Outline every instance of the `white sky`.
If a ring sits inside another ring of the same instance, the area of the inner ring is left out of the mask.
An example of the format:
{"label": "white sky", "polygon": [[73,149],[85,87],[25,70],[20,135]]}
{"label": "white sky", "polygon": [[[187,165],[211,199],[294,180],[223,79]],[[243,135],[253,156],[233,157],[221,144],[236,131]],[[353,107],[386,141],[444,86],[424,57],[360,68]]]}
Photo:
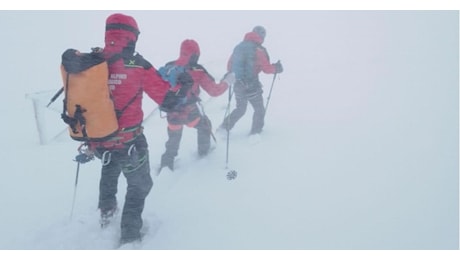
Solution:
{"label": "white sky", "polygon": [[[307,34],[295,34],[294,24],[276,19],[270,20],[273,15],[262,15],[257,19],[269,28],[266,44],[273,60],[282,59],[286,70],[277,83],[277,87],[270,111],[272,136],[265,139],[265,143],[285,148],[280,161],[285,162],[306,160],[300,154],[317,159],[316,163],[296,167],[314,174],[308,176],[319,183],[330,185],[326,176],[350,185],[357,179],[369,188],[354,185],[352,192],[339,184],[332,185],[336,190],[345,192],[344,199],[366,194],[380,202],[380,208],[373,208],[372,201],[359,201],[372,208],[376,215],[394,218],[392,224],[424,235],[435,229],[440,220],[447,220],[447,230],[452,224],[451,219],[441,213],[449,212],[451,194],[456,188],[458,201],[458,170],[458,158],[449,157],[454,152],[458,152],[458,71],[449,70],[458,66],[458,51],[449,43],[458,42],[449,26],[429,27],[434,23],[425,23],[426,19],[409,19],[405,16],[364,15],[350,16],[325,12],[310,14],[303,28]],[[43,152],[61,156],[60,162],[73,155],[74,142],[37,147],[37,137],[29,100],[24,100],[24,94],[37,91],[58,89],[60,77],[54,77],[61,52],[67,47],[88,48],[102,41],[103,22],[108,12],[95,12],[83,19],[71,12],[70,16],[48,15],[45,20],[40,14],[31,13],[31,20],[9,19],[4,34],[25,37],[11,45],[3,40],[1,48],[9,50],[6,56],[10,66],[1,65],[9,77],[25,70],[23,66],[37,68],[31,72],[32,77],[20,76],[6,79],[7,86],[18,86],[2,99],[2,111],[20,111],[16,114],[7,113],[7,119],[28,119],[24,126],[17,129],[1,129],[2,136],[12,137],[3,141],[3,147],[11,147],[12,151],[2,151],[2,159],[14,155],[13,166],[19,165],[25,159],[36,158],[50,163],[38,167],[63,183],[70,184],[74,169],[68,174],[62,172],[73,166],[72,162],[59,164],[53,170],[45,167],[55,165]],[[230,49],[254,23],[246,16],[235,26],[226,26],[229,22],[216,21],[213,28],[205,27],[203,31],[194,31],[192,36],[198,38],[203,51],[202,61],[217,78],[224,74],[223,68]],[[168,17],[162,13],[151,17],[146,13],[131,12],[138,18],[142,33],[138,47],[156,65],[177,57],[179,41],[188,35],[155,27]],[[186,219],[194,210],[187,211],[184,219],[177,219],[177,215],[160,200],[152,199],[154,204],[147,213],[173,217],[178,225],[167,226],[173,234],[190,223]],[[4,173],[13,172],[17,176],[4,183],[2,199],[11,197],[15,189],[8,185],[27,178],[31,166],[18,169],[9,165]],[[362,218],[367,227],[359,226],[361,232],[372,230],[382,235],[382,239],[396,237],[386,233],[373,222]],[[290,183],[291,179],[265,179],[262,171],[253,181],[261,180],[270,187]],[[220,111],[215,109],[225,104],[225,97],[208,108],[217,125],[222,115]],[[184,193],[191,192],[190,186],[201,184],[185,174],[184,182],[177,184]],[[79,211],[83,216],[91,210],[92,196],[83,196]],[[152,137],[152,162],[162,152],[153,148],[160,147],[164,141]],[[97,165],[93,178],[87,180],[88,194],[96,193],[96,186],[89,187],[97,181]],[[331,217],[332,227],[337,227],[338,237],[344,238],[347,230]],[[293,138],[286,147],[275,137],[275,133]],[[297,175],[285,163],[271,168],[291,172],[291,178]],[[50,195],[45,194],[34,202],[42,208],[46,207],[46,200]],[[38,20],[52,30],[32,30]],[[300,93],[299,89],[309,94],[303,99],[292,99],[292,93]],[[241,171],[252,171],[250,164],[233,164]],[[67,213],[67,208],[56,207],[49,209],[58,215]],[[211,18],[193,19],[193,25],[204,25]],[[402,233],[396,236],[409,246],[410,237]],[[439,210],[439,215],[424,208],[423,202]],[[59,39],[46,44],[39,42],[53,35]],[[55,204],[67,205],[70,192]],[[351,221],[356,216],[346,210],[343,216]],[[35,181],[45,187],[47,179],[34,177]],[[443,25],[452,25],[450,18],[437,20]],[[246,123],[242,122],[237,134],[244,135]],[[330,197],[325,197],[323,202],[341,205]],[[356,26],[373,17],[370,26]],[[410,218],[421,214],[424,218],[418,223]],[[419,246],[430,246],[429,240],[421,239]],[[271,76],[263,77],[266,87],[271,84]],[[356,165],[363,157],[367,160],[359,169]],[[375,216],[368,208],[364,208],[365,216]],[[85,36],[89,27],[95,29],[86,36],[76,38],[75,34]],[[180,206],[181,200],[169,199],[172,204]],[[24,187],[40,194],[39,187]],[[243,141],[233,148],[245,150]],[[305,140],[296,142],[294,137],[307,136]],[[333,155],[321,157],[317,153],[322,151]],[[209,184],[220,185],[219,181],[211,178]],[[307,210],[301,210],[300,215],[309,218]],[[267,154],[268,158],[279,158],[279,154]],[[293,109],[303,110],[298,121],[299,113],[292,113]],[[50,224],[43,220],[37,223],[45,227]],[[350,203],[355,210],[359,210],[361,205]],[[397,215],[395,209],[402,213],[403,218],[399,220]],[[243,193],[248,186],[243,185],[238,187]],[[364,243],[358,236],[353,236],[356,242]],[[152,126],[152,130],[163,131],[161,127]],[[223,36],[210,39],[216,32]],[[289,105],[282,105],[281,101],[290,100]],[[379,223],[390,230],[392,225]],[[213,166],[219,166],[222,161],[215,161]],[[60,186],[59,191],[63,194],[67,191]],[[54,242],[51,238],[48,245],[52,248]],[[322,208],[319,203],[314,205],[315,209]],[[451,57],[452,52],[457,54],[457,59]],[[417,229],[424,223],[426,229]],[[231,40],[214,43],[225,38]],[[185,163],[189,159],[184,151]],[[159,41],[157,31],[162,31]],[[236,155],[233,162],[240,161]],[[281,196],[279,202],[288,198]],[[338,171],[342,165],[346,170]],[[368,66],[370,61],[376,67]],[[205,196],[204,192],[195,196]],[[333,210],[327,213],[340,213]]]}

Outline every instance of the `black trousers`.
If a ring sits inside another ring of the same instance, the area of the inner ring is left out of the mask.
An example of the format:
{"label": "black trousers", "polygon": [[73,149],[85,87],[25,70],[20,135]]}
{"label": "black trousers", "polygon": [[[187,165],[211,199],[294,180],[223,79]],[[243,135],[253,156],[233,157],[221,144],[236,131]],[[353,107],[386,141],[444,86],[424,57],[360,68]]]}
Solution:
{"label": "black trousers", "polygon": [[222,124],[223,127],[228,130],[231,130],[238,121],[243,117],[246,112],[248,103],[250,103],[254,110],[252,120],[252,124],[250,134],[256,134],[261,132],[264,126],[265,109],[263,99],[263,93],[261,85],[259,82],[255,83],[252,85],[247,85],[237,82],[234,89],[235,96],[236,102],[236,107],[224,120]]}
{"label": "black trousers", "polygon": [[[210,148],[210,143],[211,133],[212,129],[211,122],[207,116],[200,116],[200,120],[196,126],[193,127],[197,130],[197,139],[198,155],[202,156],[207,154]],[[183,127],[176,130],[171,130],[168,126],[167,130],[168,134],[168,139],[165,145],[166,150],[164,154],[165,157],[170,157],[170,160],[173,160],[174,157],[178,155],[178,151],[179,149],[183,131]]]}
{"label": "black trousers", "polygon": [[118,180],[122,171],[127,181],[127,189],[122,213],[121,224],[121,239],[137,239],[141,237],[140,233],[143,223],[141,216],[144,208],[145,200],[153,185],[153,182],[150,173],[148,146],[145,136],[141,134],[131,144],[127,144],[125,148],[121,149],[107,151],[106,156],[102,156],[104,150],[99,150],[96,154],[98,157],[103,159],[103,163],[108,163],[102,167],[99,189],[99,201],[98,205],[102,212],[117,207],[117,203],[116,196],[118,188]]}

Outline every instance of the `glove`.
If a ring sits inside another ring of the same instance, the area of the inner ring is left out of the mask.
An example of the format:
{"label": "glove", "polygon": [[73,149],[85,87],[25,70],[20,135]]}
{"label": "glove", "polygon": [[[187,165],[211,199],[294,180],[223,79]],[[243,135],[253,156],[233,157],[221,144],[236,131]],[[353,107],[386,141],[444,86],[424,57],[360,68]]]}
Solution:
{"label": "glove", "polygon": [[86,163],[94,159],[95,153],[88,145],[86,149],[83,149],[81,145],[79,149],[79,154],[76,156],[74,161],[75,161],[82,164]]}
{"label": "glove", "polygon": [[83,164],[88,162],[94,159],[94,156],[83,153],[78,154],[75,158],[75,161],[80,163]]}
{"label": "glove", "polygon": [[224,77],[222,81],[226,82],[228,86],[233,85],[235,83],[236,79],[235,73],[234,72],[230,72],[228,73],[227,73]]}
{"label": "glove", "polygon": [[102,53],[103,52],[103,48],[99,47],[92,47],[91,50],[93,53]]}
{"label": "glove", "polygon": [[282,73],[283,71],[283,67],[280,61],[279,61],[274,64],[276,73]]}

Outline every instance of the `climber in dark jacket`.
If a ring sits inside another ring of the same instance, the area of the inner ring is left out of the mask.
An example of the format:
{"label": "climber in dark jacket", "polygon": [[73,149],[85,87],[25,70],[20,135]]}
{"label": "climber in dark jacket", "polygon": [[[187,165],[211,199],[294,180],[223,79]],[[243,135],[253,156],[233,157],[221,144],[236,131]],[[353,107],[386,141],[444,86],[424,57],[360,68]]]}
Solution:
{"label": "climber in dark jacket", "polygon": [[236,102],[236,107],[225,119],[217,131],[230,131],[236,123],[246,112],[248,101],[254,109],[250,135],[259,134],[262,130],[264,126],[265,109],[264,107],[262,86],[258,76],[260,72],[270,74],[281,73],[283,68],[280,62],[271,64],[268,53],[262,45],[266,34],[265,28],[261,26],[257,26],[251,31],[246,34],[243,41],[236,46],[228,62],[228,72],[235,72],[236,80],[234,86],[234,90]]}

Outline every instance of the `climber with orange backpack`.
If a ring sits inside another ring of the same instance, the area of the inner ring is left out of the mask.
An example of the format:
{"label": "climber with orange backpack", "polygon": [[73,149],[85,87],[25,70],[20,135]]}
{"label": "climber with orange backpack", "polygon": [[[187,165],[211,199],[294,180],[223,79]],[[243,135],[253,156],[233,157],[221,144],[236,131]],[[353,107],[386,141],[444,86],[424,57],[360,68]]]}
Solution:
{"label": "climber with orange backpack", "polygon": [[[63,56],[62,73],[65,93],[63,119],[68,124],[71,137],[76,140],[84,141],[90,151],[81,154],[82,163],[91,156],[91,152],[102,161],[102,167],[99,188],[99,199],[98,206],[101,216],[101,227],[106,226],[118,209],[116,196],[119,177],[121,173],[126,177],[127,189],[121,217],[121,234],[120,245],[141,240],[141,230],[143,223],[141,215],[144,208],[145,200],[153,185],[150,169],[148,144],[144,135],[142,123],[143,119],[142,100],[144,92],[158,104],[162,104],[170,88],[170,84],[161,78],[157,71],[148,61],[135,51],[136,44],[140,32],[136,21],[133,17],[117,13],[109,16],[106,20],[104,48],[94,48],[92,53],[82,54],[75,50],[67,50]],[[65,62],[70,59],[75,61],[100,60],[97,65],[85,70],[72,70],[76,62]],[[99,73],[98,79],[88,80],[87,76],[92,73]],[[88,96],[88,91],[93,92]]]}

